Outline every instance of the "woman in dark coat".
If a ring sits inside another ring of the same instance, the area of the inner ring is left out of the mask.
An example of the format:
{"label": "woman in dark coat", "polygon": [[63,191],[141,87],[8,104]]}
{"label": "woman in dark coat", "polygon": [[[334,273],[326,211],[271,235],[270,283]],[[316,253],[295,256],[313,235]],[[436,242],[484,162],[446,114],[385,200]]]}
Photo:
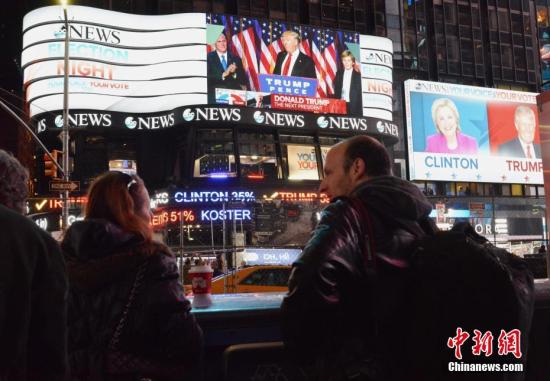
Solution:
{"label": "woman in dark coat", "polygon": [[[68,341],[68,354],[72,380],[94,380],[124,379],[122,375],[113,376],[112,357],[107,354],[115,352],[129,353],[137,359],[148,359],[156,367],[171,369],[171,379],[191,379],[199,367],[202,348],[202,332],[190,311],[191,307],[178,280],[178,272],[174,256],[166,246],[152,240],[152,230],[150,224],[149,196],[142,179],[119,172],[108,172],[97,179],[90,188],[85,219],[74,223],[67,232],[62,244],[67,265],[70,288],[68,311],[69,334]],[[113,335],[118,326],[121,334],[113,351]],[[127,377],[134,380],[136,376],[148,376],[143,369]],[[128,307],[129,295],[135,287],[135,296]],[[125,310],[127,315],[124,324],[120,323]],[[142,277],[136,277],[141,268]],[[143,367],[144,361],[137,361]]]}

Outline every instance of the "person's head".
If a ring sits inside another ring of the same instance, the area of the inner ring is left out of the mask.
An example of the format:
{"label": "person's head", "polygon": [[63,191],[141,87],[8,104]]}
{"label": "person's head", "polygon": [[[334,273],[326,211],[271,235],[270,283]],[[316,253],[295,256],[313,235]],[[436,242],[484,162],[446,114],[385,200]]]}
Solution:
{"label": "person's head", "polygon": [[530,107],[521,105],[516,108],[515,112],[514,121],[515,127],[518,133],[518,138],[525,144],[532,144],[535,138],[536,122],[535,113]]}
{"label": "person's head", "polygon": [[297,50],[300,42],[300,36],[297,32],[288,30],[284,32],[283,33],[281,37],[285,51],[291,54]]}
{"label": "person's head", "polygon": [[341,58],[344,69],[348,70],[352,69],[355,64],[355,58],[351,51],[347,50],[346,50],[341,53]]}
{"label": "person's head", "polygon": [[25,201],[28,195],[28,171],[18,160],[9,153],[0,149],[0,204],[8,208],[16,211],[22,214],[25,212]]}
{"label": "person's head", "polygon": [[227,50],[227,41],[226,37],[222,32],[219,37],[217,39],[215,43],[215,49],[220,53],[225,53]]}
{"label": "person's head", "polygon": [[98,177],[91,186],[88,195],[88,201],[85,212],[86,218],[101,219],[107,220],[117,225],[126,231],[134,233],[142,237],[146,240],[151,240],[152,234],[152,229],[149,223],[151,216],[149,195],[144,183],[137,175],[129,175],[121,172],[113,171],[104,174]]}
{"label": "person's head", "polygon": [[340,196],[349,196],[359,184],[373,177],[391,175],[390,159],[386,148],[378,141],[371,137],[362,135],[347,139],[331,147],[327,154],[324,165],[324,178],[320,185],[319,192],[327,194],[330,199]]}
{"label": "person's head", "polygon": [[432,107],[432,116],[433,122],[438,132],[442,134],[446,137],[456,135],[456,133],[460,131],[460,118],[458,110],[453,101],[447,98],[440,98],[433,102]]}

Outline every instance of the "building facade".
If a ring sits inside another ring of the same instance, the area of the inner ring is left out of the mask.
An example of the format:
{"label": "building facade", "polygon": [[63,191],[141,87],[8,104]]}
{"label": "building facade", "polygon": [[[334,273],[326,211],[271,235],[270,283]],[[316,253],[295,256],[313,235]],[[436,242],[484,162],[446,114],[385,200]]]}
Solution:
{"label": "building facade", "polygon": [[[186,129],[139,133],[124,131],[97,133],[93,130],[83,130],[72,134],[71,153],[74,157],[74,179],[80,180],[84,190],[96,175],[108,169],[120,168],[130,171],[136,168],[151,189],[156,208],[154,224],[170,245],[198,249],[213,246],[300,246],[304,244],[323,204],[328,201],[315,191],[322,176],[322,160],[327,147],[351,135],[340,132],[328,132],[314,129],[302,134],[295,129],[273,127],[258,129],[251,125],[211,122],[193,123]],[[544,53],[549,40],[547,0],[419,0],[316,0],[302,1],[278,0],[242,1],[197,0],[193,1],[165,0],[89,1],[73,3],[121,12],[150,15],[195,12],[207,12],[236,15],[240,18],[259,18],[315,27],[332,28],[389,38],[393,44],[393,122],[397,126],[399,139],[380,137],[392,152],[395,175],[407,178],[407,153],[404,81],[412,79],[533,92],[539,92],[545,84],[546,67]],[[519,253],[532,252],[546,237],[544,187],[538,185],[440,181],[418,181],[417,185],[426,193],[438,211],[433,214],[447,225],[460,218],[469,218],[481,234]],[[289,161],[289,154],[307,154],[311,171],[304,177],[292,178],[292,165]],[[36,188],[36,206],[47,193],[47,181],[39,164]],[[223,168],[227,176],[217,179],[201,177],[206,168]],[[46,138],[48,147],[59,149],[59,139],[53,135]],[[75,200],[74,211],[78,213],[80,201]],[[42,212],[31,206],[31,214]]]}

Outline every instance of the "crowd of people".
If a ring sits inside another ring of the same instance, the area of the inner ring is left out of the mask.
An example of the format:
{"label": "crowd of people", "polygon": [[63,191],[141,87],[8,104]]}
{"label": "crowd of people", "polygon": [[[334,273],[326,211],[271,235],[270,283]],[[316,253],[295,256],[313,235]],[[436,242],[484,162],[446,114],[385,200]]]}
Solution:
{"label": "crowd of people", "polygon": [[[168,247],[152,239],[150,201],[145,184],[138,176],[117,172],[108,172],[98,177],[90,187],[84,220],[75,222],[66,231],[60,245],[22,214],[27,191],[28,171],[10,154],[0,150],[0,220],[2,224],[0,267],[0,380],[134,380],[136,376],[148,376],[155,380],[199,380],[202,367],[202,332],[185,297],[174,256]],[[320,190],[331,199],[302,254],[294,264],[289,281],[289,291],[281,307],[283,337],[287,354],[309,380],[350,380],[390,380],[406,379],[408,369],[395,369],[393,362],[400,354],[391,325],[404,317],[386,311],[385,326],[373,325],[373,306],[364,299],[382,286],[366,264],[376,258],[379,268],[411,261],[410,244],[423,236],[433,236],[437,229],[429,215],[433,207],[416,185],[392,175],[389,154],[381,143],[369,136],[356,136],[334,145],[327,153]],[[377,249],[374,259],[367,246],[374,241]],[[367,205],[371,210],[370,217],[357,211]],[[381,308],[395,308],[386,303],[380,303]],[[382,329],[385,338],[380,338],[376,332]]]}

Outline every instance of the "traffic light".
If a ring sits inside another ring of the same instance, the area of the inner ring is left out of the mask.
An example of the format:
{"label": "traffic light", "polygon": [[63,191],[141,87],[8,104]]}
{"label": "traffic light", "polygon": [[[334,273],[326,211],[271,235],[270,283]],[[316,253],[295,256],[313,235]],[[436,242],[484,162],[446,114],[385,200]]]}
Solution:
{"label": "traffic light", "polygon": [[[48,177],[55,178],[59,178],[58,170],[57,167],[47,154],[44,154],[44,175]],[[52,150],[51,153],[52,157],[54,158],[57,163],[60,163],[61,157],[62,152],[58,150]]]}

